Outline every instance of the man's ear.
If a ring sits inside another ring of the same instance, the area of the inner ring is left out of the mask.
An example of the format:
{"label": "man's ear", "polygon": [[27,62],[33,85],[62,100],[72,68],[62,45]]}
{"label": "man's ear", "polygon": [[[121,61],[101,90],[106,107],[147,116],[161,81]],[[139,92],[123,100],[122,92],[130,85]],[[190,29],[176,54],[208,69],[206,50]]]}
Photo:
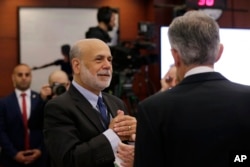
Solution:
{"label": "man's ear", "polygon": [[14,80],[14,75],[13,73],[11,77],[14,88],[16,87],[15,78]]}
{"label": "man's ear", "polygon": [[223,52],[224,48],[223,44],[219,44],[219,51],[215,61],[216,62],[220,59]]}
{"label": "man's ear", "polygon": [[79,74],[80,72],[80,59],[76,58],[73,58],[71,62],[72,63],[72,67],[74,74]]}
{"label": "man's ear", "polygon": [[171,51],[174,61],[175,66],[178,67],[180,66],[181,62],[180,56],[177,50],[172,48]]}

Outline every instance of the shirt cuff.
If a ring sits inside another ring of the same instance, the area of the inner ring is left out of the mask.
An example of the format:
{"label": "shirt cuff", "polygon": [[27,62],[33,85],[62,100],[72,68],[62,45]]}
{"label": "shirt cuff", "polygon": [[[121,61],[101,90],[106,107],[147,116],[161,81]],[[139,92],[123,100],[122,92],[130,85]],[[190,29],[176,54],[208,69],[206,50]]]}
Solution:
{"label": "shirt cuff", "polygon": [[103,132],[103,133],[109,141],[112,147],[114,154],[117,152],[117,148],[120,141],[121,143],[121,140],[120,139],[112,129],[109,129]]}

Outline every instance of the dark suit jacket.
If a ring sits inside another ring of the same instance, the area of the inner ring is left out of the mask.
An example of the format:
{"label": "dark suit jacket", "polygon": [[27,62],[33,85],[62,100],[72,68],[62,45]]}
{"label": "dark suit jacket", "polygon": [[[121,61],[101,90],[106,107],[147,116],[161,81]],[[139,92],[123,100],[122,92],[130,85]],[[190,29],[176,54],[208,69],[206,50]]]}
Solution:
{"label": "dark suit jacket", "polygon": [[[4,166],[9,167],[7,166],[16,167],[21,166],[20,164],[16,163],[13,159],[15,155],[16,155],[18,151],[24,150],[24,128],[23,124],[22,115],[15,92],[5,97],[0,100],[0,144],[2,147],[2,159]],[[31,91],[31,114],[28,123],[29,128],[30,132],[30,145],[31,149],[37,148],[43,151],[43,134],[42,132],[43,110],[39,107],[43,105],[43,102],[38,93]],[[39,166],[38,161],[34,166]]]}
{"label": "dark suit jacket", "polygon": [[237,84],[229,81],[217,72],[211,72],[193,75],[186,78],[177,86],[165,92],[156,94],[140,103],[138,108],[137,123],[137,132],[135,148],[135,167],[150,167],[154,166],[169,167],[229,167],[229,165],[234,159],[230,158],[230,154],[232,155],[233,151],[250,151],[250,87]]}
{"label": "dark suit jacket", "polygon": [[[45,144],[51,160],[52,167],[97,167],[95,166],[104,167],[113,167],[114,157],[111,145],[107,139],[102,133],[105,130],[102,125],[97,112],[88,101],[72,84],[68,91],[61,95],[49,101],[45,107],[44,130]],[[103,92],[103,98],[108,110],[114,118],[117,114],[117,110],[120,109],[128,113],[124,103],[116,97]]]}

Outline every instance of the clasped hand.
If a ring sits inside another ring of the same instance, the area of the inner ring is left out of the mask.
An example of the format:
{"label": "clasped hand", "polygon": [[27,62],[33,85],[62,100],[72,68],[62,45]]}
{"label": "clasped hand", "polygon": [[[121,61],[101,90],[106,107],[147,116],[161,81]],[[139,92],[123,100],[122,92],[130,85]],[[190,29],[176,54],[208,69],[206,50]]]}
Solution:
{"label": "clasped hand", "polygon": [[112,130],[119,136],[122,141],[128,141],[132,140],[132,135],[136,133],[136,126],[137,122],[135,118],[129,115],[124,115],[124,112],[122,110],[118,110],[118,114],[111,122],[109,126],[110,129],[114,129]]}
{"label": "clasped hand", "polygon": [[24,164],[30,164],[32,163],[41,156],[41,151],[37,149],[33,149],[31,150],[19,151],[14,158],[17,162]]}

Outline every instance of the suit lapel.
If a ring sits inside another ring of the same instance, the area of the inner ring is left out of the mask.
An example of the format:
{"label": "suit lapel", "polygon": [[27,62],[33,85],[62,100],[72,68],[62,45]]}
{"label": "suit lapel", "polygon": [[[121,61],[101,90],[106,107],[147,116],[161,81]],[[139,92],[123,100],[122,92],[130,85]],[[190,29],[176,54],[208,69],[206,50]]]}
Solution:
{"label": "suit lapel", "polygon": [[[18,123],[19,121],[22,122],[22,112],[18,102],[17,96],[15,92],[14,92],[8,97],[7,102],[7,107],[9,108],[6,108],[10,111],[8,111],[9,113],[8,115],[14,116],[18,116],[19,119]],[[23,125],[22,123],[21,125]]]}
{"label": "suit lapel", "polygon": [[31,104],[30,102],[31,107],[30,105],[31,109],[30,107],[30,115],[29,120],[31,118],[34,113],[32,112],[36,109],[35,108],[38,98],[38,94],[37,94],[32,91],[31,90],[31,95],[30,100]]}
{"label": "suit lapel", "polygon": [[14,107],[13,111],[14,111],[18,112],[18,116],[19,114],[21,121],[22,119],[22,112],[18,102],[17,96],[15,92],[11,95],[10,99],[11,98],[13,100],[10,100],[14,103],[12,103]]}
{"label": "suit lapel", "polygon": [[71,85],[68,91],[69,95],[70,94],[74,101],[76,106],[95,127],[101,132],[102,132],[106,129],[104,129],[100,119],[99,116],[98,111],[94,108],[92,106],[84,96],[72,85]]}
{"label": "suit lapel", "polygon": [[103,94],[103,99],[105,104],[106,104],[108,111],[112,116],[113,119],[117,114],[117,111],[116,110],[113,106],[112,102],[109,100],[107,96]]}

